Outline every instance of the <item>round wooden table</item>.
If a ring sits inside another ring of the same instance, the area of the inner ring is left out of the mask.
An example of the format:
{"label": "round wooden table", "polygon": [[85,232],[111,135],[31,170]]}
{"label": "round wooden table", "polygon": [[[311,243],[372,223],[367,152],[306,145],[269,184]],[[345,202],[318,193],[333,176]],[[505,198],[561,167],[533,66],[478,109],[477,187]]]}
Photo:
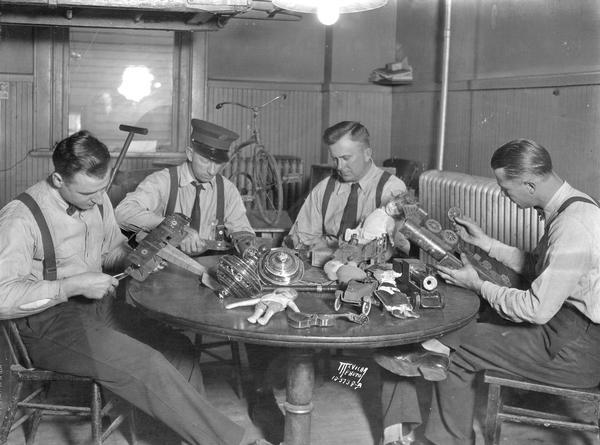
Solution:
{"label": "round wooden table", "polygon": [[[341,319],[335,320],[334,326],[324,327],[295,328],[290,326],[285,312],[276,313],[266,326],[250,323],[246,320],[253,312],[252,306],[226,310],[225,305],[237,300],[219,298],[216,292],[202,285],[199,277],[170,264],[166,269],[153,274],[144,282],[129,281],[128,294],[134,304],[150,316],[177,327],[192,330],[201,334],[225,337],[230,340],[290,348],[287,373],[286,412],[284,445],[308,445],[310,441],[310,427],[314,381],[313,353],[315,349],[326,348],[345,349],[376,348],[421,342],[426,339],[437,337],[466,325],[478,313],[479,299],[472,291],[442,284],[438,288],[445,296],[446,304],[444,308],[420,310],[418,319],[397,319],[375,307],[371,311],[368,322],[360,325]],[[302,312],[311,313],[334,313],[333,304],[335,299],[333,293],[300,292],[296,302]],[[198,261],[209,267],[209,272],[213,272],[218,257],[201,257]],[[343,306],[340,312],[358,310],[354,307]]]}

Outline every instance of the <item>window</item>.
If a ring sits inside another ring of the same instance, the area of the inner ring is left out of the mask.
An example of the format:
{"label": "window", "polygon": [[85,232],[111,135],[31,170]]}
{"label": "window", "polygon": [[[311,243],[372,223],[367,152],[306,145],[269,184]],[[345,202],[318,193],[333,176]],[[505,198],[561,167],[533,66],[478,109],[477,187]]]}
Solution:
{"label": "window", "polygon": [[142,152],[176,152],[177,129],[174,123],[177,110],[173,111],[174,97],[174,73],[178,68],[176,64],[176,32],[166,31],[108,29],[71,28],[69,32],[68,81],[68,134],[83,129],[89,130],[107,145],[111,151],[119,151],[126,135],[117,128],[122,124],[148,128],[149,132],[145,137],[137,134],[129,149],[129,153]]}

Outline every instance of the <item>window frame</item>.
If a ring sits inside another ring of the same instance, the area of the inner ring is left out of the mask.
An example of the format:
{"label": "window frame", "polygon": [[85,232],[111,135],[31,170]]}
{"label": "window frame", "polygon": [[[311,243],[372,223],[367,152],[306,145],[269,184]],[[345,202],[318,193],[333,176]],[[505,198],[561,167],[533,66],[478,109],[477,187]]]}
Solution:
{"label": "window frame", "polygon": [[[36,151],[52,150],[55,143],[68,136],[69,64],[69,28],[61,27],[35,27],[34,32],[34,139]],[[206,64],[207,58],[207,40],[206,31],[195,32],[187,31],[174,31],[173,70],[172,124],[171,151],[151,153],[128,153],[126,157],[166,157],[181,156],[189,142],[191,117],[202,119],[206,116],[207,74]]]}

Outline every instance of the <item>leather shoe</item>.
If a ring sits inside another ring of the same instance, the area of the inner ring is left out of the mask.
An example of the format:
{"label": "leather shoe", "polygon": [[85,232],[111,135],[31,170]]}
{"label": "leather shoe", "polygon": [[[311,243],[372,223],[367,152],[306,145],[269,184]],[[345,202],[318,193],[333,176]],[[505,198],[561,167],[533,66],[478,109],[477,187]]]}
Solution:
{"label": "leather shoe", "polygon": [[419,345],[418,347],[404,348],[398,349],[398,348],[383,350],[376,352],[374,356],[375,361],[386,370],[398,375],[408,377],[423,376],[426,380],[433,381],[446,380],[449,363],[449,357],[445,354],[433,352],[425,349]]}

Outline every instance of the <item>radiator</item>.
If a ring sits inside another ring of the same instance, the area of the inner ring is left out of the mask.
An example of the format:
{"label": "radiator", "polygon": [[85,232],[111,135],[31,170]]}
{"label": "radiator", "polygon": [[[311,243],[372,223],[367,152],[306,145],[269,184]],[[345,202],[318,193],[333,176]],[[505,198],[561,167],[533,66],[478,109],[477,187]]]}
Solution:
{"label": "radiator", "polygon": [[[277,155],[275,156],[282,181],[283,197],[283,209],[286,210],[301,199],[303,191],[304,175],[304,168],[302,159],[294,156],[283,156]],[[240,191],[243,198],[250,185],[252,171],[253,161],[252,157],[237,157],[232,162],[225,167],[222,173],[232,181]],[[233,170],[237,173],[235,175],[231,174]],[[247,203],[251,208],[254,204]]]}
{"label": "radiator", "polygon": [[460,207],[464,214],[477,222],[487,234],[504,243],[528,251],[533,250],[544,231],[544,222],[538,219],[537,212],[533,209],[520,209],[506,197],[502,193],[495,180],[488,178],[447,171],[430,170],[421,174],[419,180],[419,201],[430,217],[439,221],[444,228],[451,228],[447,213],[450,207]]}

